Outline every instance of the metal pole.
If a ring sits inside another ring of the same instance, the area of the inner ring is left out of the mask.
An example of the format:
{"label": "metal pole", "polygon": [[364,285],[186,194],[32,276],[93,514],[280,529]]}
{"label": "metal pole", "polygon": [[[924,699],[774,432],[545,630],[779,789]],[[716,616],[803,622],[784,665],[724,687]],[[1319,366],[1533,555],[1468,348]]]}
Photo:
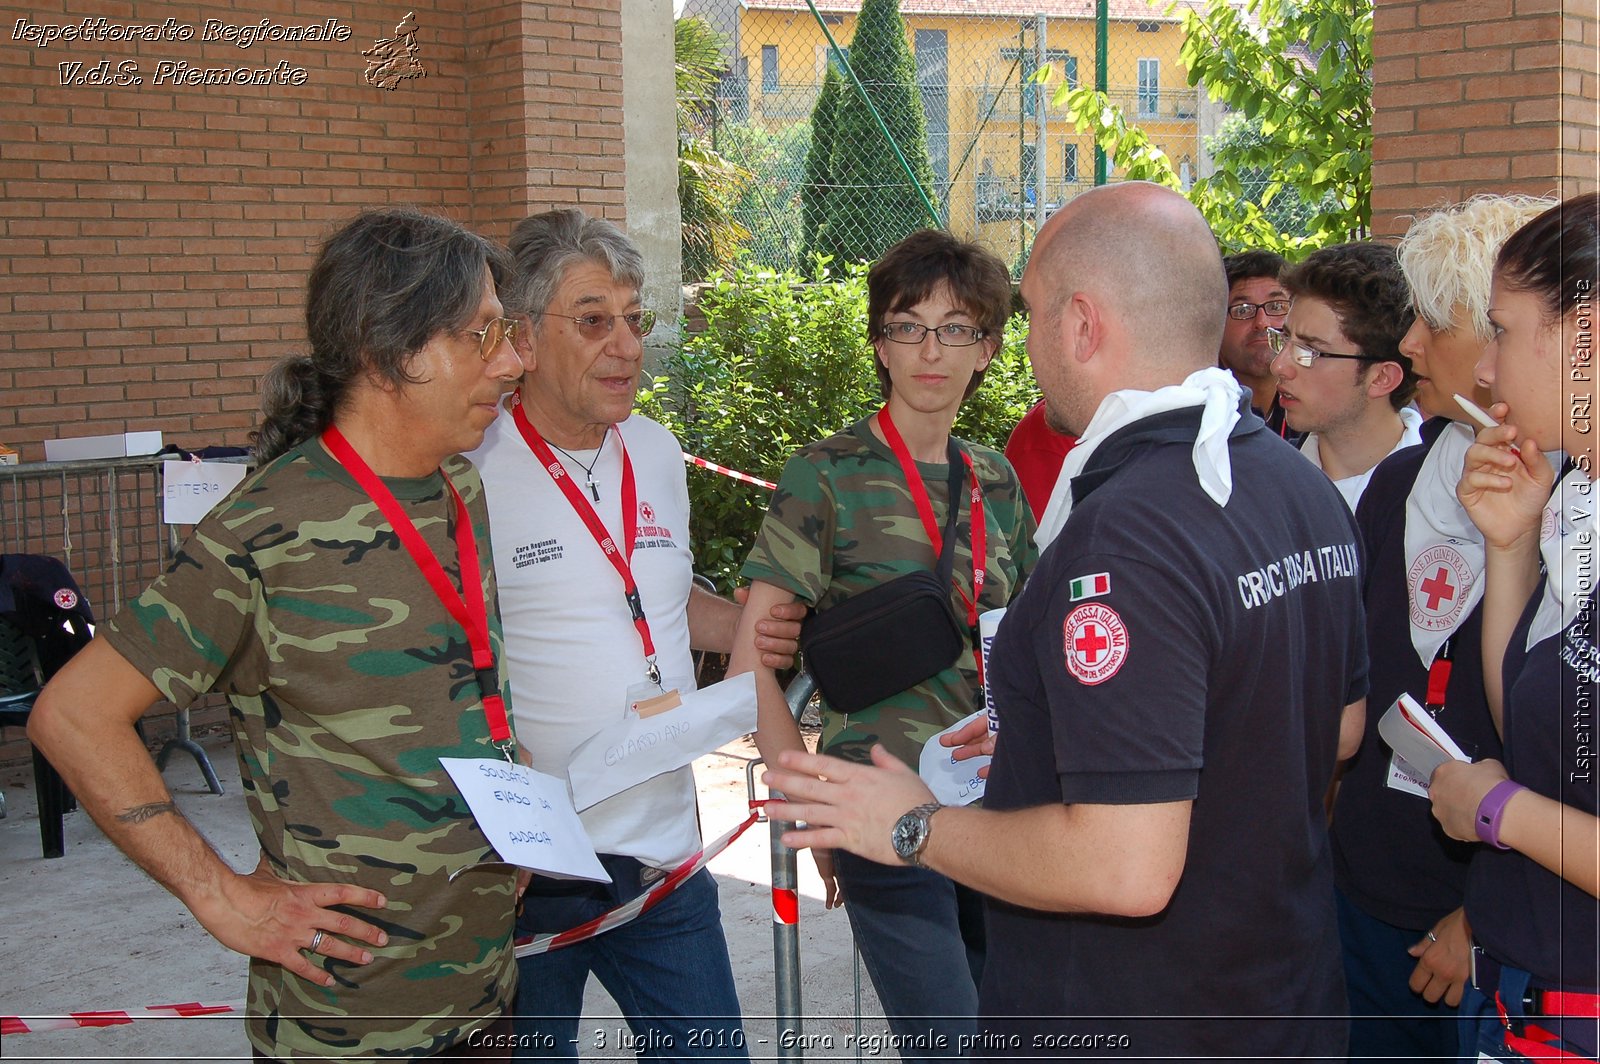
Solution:
{"label": "metal pole", "polygon": [[[1047,149],[1047,105],[1045,83],[1041,83],[1035,94],[1036,146],[1035,159],[1035,235],[1039,233],[1046,221],[1046,190],[1048,170]],[[1047,31],[1045,14],[1036,14],[1035,39],[1035,71],[1045,71],[1047,58],[1046,37]]]}
{"label": "metal pole", "polygon": [[1022,68],[1019,78],[1018,142],[1019,146],[1017,204],[1019,255],[1025,255],[1030,248],[1026,233],[1026,191],[1028,176],[1022,169],[1022,157],[1026,136],[1026,96],[1030,82],[1026,66],[1021,61],[1025,54],[1026,40],[1026,21],[1021,21],[1018,28],[1018,61]]}
{"label": "metal pole", "polygon": [[[1103,95],[1108,92],[1108,0],[1096,0],[1095,46],[1096,50],[1096,90]],[[1095,186],[1107,184],[1107,162],[1104,148],[1097,142],[1095,149]]]}
{"label": "metal pole", "polygon": [[[769,819],[771,847],[771,879],[774,919],[773,923],[775,1018],[779,1039],[777,1059],[798,1061],[804,1058],[800,1036],[803,1028],[798,935],[798,870],[797,852],[783,844],[781,836],[790,824]],[[784,696],[797,722],[815,692],[815,683],[808,673],[802,672],[788,685]],[[752,761],[747,767],[747,786],[754,798],[754,770],[759,761]]]}

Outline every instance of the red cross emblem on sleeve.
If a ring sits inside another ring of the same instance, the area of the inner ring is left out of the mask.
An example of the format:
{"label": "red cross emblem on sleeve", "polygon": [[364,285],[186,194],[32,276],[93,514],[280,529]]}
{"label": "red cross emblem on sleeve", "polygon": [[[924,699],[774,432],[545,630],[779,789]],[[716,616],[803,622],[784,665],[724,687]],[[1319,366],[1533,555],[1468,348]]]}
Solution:
{"label": "red cross emblem on sleeve", "polygon": [[1084,685],[1093,686],[1110,679],[1120,668],[1127,656],[1129,645],[1128,630],[1118,613],[1107,605],[1091,603],[1078,607],[1067,616],[1063,624],[1064,660],[1067,670]]}
{"label": "red cross emblem on sleeve", "polygon": [[1407,581],[1412,625],[1427,631],[1451,630],[1459,618],[1475,579],[1473,572],[1463,556],[1451,544],[1439,544],[1421,553],[1409,568]]}

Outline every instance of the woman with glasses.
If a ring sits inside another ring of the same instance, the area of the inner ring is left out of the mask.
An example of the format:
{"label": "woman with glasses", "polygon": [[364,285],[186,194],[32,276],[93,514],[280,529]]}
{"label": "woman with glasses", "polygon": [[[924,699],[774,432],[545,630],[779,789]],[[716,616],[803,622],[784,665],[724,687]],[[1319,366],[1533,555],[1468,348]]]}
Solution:
{"label": "woman with glasses", "polygon": [[[1014,472],[998,452],[950,436],[963,400],[975,391],[1001,343],[1012,295],[1005,265],[981,248],[932,230],[915,233],[890,249],[869,273],[868,334],[885,403],[878,411],[832,437],[805,446],[788,462],[743,575],[753,581],[744,617],[764,616],[772,604],[799,598],[817,610],[817,625],[842,604],[917,571],[938,570],[958,637],[949,660],[906,688],[846,714],[834,702],[849,704],[861,688],[824,691],[820,752],[868,763],[875,745],[916,766],[928,741],[982,706],[976,615],[1009,604],[1035,560],[1031,516]],[[827,906],[843,903],[903,1060],[964,1054],[972,1035],[984,952],[981,896],[937,873],[915,866],[887,867],[841,852],[813,851],[826,886]],[[730,673],[756,670],[760,706],[757,744],[770,765],[782,750],[804,749],[800,734],[771,670],[758,667],[751,626],[741,622]],[[920,650],[924,632],[894,630],[887,640]],[[941,550],[953,534],[953,560],[940,565]],[[886,672],[903,662],[884,660]],[[876,648],[884,638],[865,636]]]}
{"label": "woman with glasses", "polygon": [[[1476,373],[1496,401],[1488,413],[1500,423],[1477,433],[1456,493],[1484,540],[1483,652],[1487,698],[1504,742],[1504,758],[1442,764],[1429,782],[1434,815],[1452,838],[1483,843],[1473,860],[1464,906],[1475,943],[1473,977],[1460,1005],[1463,1059],[1595,1059],[1600,1043],[1600,785],[1595,762],[1595,720],[1600,688],[1600,619],[1596,613],[1596,550],[1600,548],[1595,492],[1595,290],[1600,281],[1600,198],[1592,193],[1568,200],[1537,217],[1507,240],[1496,261],[1488,313],[1494,332]],[[1558,445],[1567,452],[1566,462],[1554,466],[1543,452]]]}
{"label": "woman with glasses", "polygon": [[1355,512],[1366,552],[1366,621],[1370,653],[1368,709],[1361,745],[1342,776],[1330,826],[1345,977],[1351,1009],[1350,1057],[1366,1060],[1453,1060],[1457,1054],[1456,1010],[1469,969],[1470,933],[1460,906],[1474,847],[1445,837],[1429,814],[1425,784],[1397,760],[1378,732],[1378,720],[1401,693],[1408,693],[1467,751],[1478,757],[1499,757],[1501,746],[1486,704],[1481,663],[1482,538],[1455,497],[1455,488],[1476,430],[1452,396],[1458,393],[1486,407],[1492,400],[1474,382],[1475,367],[1493,330],[1487,313],[1494,256],[1506,237],[1553,202],[1527,197],[1481,196],[1415,220],[1397,248],[1416,318],[1398,345],[1417,373],[1417,403],[1433,418],[1422,426],[1422,444],[1399,451],[1377,466]]}

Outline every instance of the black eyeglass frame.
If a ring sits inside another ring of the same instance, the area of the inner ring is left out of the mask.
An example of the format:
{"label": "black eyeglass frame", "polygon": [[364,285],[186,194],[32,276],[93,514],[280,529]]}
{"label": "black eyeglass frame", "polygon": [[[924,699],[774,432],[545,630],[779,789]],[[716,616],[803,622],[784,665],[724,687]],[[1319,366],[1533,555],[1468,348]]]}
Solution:
{"label": "black eyeglass frame", "polygon": [[[882,326],[882,337],[891,342],[907,345],[920,345],[931,331],[940,346],[960,348],[977,344],[989,336],[988,331],[978,327],[952,322],[930,327],[921,323],[909,321],[887,321]],[[893,328],[911,328],[916,330],[915,337],[892,335]],[[957,336],[970,337],[963,342],[951,343],[948,338]]]}
{"label": "black eyeglass frame", "polygon": [[[1254,319],[1259,311],[1265,310],[1269,317],[1282,318],[1287,316],[1291,302],[1287,300],[1268,300],[1261,303],[1254,303],[1247,301],[1242,301],[1227,306],[1226,314],[1231,319],[1241,321]],[[1280,306],[1283,310],[1277,311],[1269,309],[1274,305]],[[1248,308],[1248,313],[1237,313],[1243,308]]]}
{"label": "black eyeglass frame", "polygon": [[1282,354],[1291,347],[1301,353],[1290,353],[1288,357],[1297,365],[1303,368],[1311,368],[1318,359],[1327,358],[1351,360],[1372,363],[1386,362],[1394,360],[1378,356],[1349,353],[1324,352],[1311,347],[1297,340],[1291,340],[1288,331],[1269,327],[1267,331],[1268,344],[1275,354]]}

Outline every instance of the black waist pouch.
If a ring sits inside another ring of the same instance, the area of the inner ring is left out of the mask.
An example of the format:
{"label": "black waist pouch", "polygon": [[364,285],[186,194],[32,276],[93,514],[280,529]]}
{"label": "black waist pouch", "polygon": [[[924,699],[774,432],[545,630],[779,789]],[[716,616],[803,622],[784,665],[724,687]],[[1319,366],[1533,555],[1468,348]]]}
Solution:
{"label": "black waist pouch", "polygon": [[830,708],[843,713],[856,712],[907,689],[951,666],[965,649],[968,636],[949,599],[962,484],[960,452],[952,440],[950,447],[950,509],[936,572],[916,571],[860,593],[830,608],[810,615],[802,626],[800,645],[805,665]]}

